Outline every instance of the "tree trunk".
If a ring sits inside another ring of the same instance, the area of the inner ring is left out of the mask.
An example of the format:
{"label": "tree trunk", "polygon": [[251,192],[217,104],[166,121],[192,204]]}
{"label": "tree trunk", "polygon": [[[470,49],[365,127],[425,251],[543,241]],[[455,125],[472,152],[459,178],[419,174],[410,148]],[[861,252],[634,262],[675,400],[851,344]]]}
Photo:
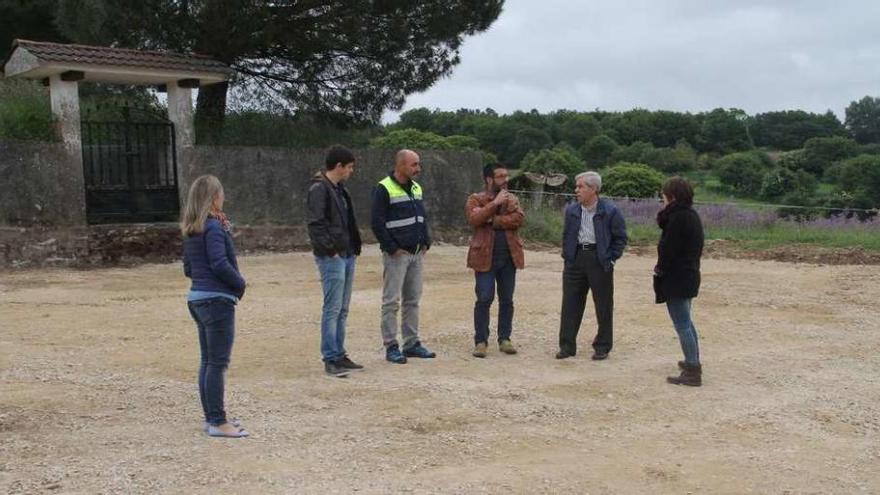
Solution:
{"label": "tree trunk", "polygon": [[543,183],[532,183],[532,202],[531,209],[534,211],[540,211],[543,205],[543,200],[545,184]]}
{"label": "tree trunk", "polygon": [[223,124],[225,113],[228,81],[218,83],[199,87],[196,110],[196,116],[197,142],[201,142],[207,144],[212,144],[219,143],[222,137]]}

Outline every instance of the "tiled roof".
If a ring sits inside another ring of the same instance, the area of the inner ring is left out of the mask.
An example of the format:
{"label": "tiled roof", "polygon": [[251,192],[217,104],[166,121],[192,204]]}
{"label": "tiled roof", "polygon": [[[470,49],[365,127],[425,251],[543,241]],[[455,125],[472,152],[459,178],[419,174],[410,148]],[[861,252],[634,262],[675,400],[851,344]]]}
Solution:
{"label": "tiled roof", "polygon": [[42,61],[107,66],[119,66],[139,68],[194,72],[210,72],[228,74],[232,71],[226,64],[201,55],[192,55],[170,52],[148,51],[82,45],[32,41],[18,39],[13,43],[13,50],[17,47],[23,48]]}

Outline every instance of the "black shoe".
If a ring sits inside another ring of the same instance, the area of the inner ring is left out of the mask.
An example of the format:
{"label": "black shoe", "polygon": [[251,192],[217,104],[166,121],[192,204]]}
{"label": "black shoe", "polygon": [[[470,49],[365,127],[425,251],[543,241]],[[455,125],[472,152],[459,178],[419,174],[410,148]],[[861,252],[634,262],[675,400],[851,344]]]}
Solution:
{"label": "black shoe", "polygon": [[386,348],[386,360],[393,363],[398,364],[407,364],[407,359],[396,344],[390,346]]}
{"label": "black shoe", "polygon": [[576,354],[572,354],[562,350],[561,350],[556,353],[555,358],[558,359],[565,359],[571,357],[572,357]]}
{"label": "black shoe", "polygon": [[348,356],[344,356],[344,357],[337,361],[338,366],[348,370],[352,370],[356,371],[363,370],[364,366],[358,364],[352,361]]}
{"label": "black shoe", "polygon": [[405,357],[411,357],[429,359],[436,357],[436,353],[430,351],[419,342],[416,342],[412,347],[404,349],[403,353]]}
{"label": "black shoe", "polygon": [[702,376],[702,370],[701,365],[688,365],[686,362],[679,376],[671,376],[667,377],[667,382],[671,384],[698,387],[702,386],[701,374]]}
{"label": "black shoe", "polygon": [[328,375],[340,378],[348,377],[350,371],[342,366],[337,362],[326,361],[325,364],[325,371]]}
{"label": "black shoe", "polygon": [[592,356],[592,360],[604,360],[608,358],[609,353],[606,351],[600,351],[596,350]]}

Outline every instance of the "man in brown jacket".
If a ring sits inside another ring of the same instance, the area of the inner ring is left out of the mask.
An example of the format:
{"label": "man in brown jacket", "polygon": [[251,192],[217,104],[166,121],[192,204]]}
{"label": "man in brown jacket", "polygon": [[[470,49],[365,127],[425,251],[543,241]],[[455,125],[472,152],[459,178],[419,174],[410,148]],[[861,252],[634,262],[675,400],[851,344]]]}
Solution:
{"label": "man in brown jacket", "polygon": [[474,269],[476,282],[475,290],[477,299],[474,307],[475,345],[473,356],[481,358],[486,357],[489,334],[489,311],[494,298],[496,282],[499,301],[497,332],[500,351],[509,354],[516,354],[516,349],[510,341],[514,306],[513,301],[516,270],[524,268],[524,255],[522,241],[517,232],[524,220],[524,213],[515,195],[508,192],[507,187],[509,175],[507,169],[500,163],[485,166],[483,172],[485,191],[469,195],[465,208],[468,222],[475,228],[467,258],[467,267]]}

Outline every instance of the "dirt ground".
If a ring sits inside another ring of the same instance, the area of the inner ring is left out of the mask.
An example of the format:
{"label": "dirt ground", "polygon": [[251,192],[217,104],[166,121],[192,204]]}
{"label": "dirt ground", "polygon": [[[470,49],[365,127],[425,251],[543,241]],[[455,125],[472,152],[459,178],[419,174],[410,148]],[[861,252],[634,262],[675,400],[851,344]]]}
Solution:
{"label": "dirt ground", "polygon": [[378,330],[381,271],[379,253],[371,245],[359,262],[349,324],[348,350],[367,370],[343,380],[324,376],[318,355],[320,294],[313,257],[306,253],[245,256],[240,262],[251,287],[239,308],[237,337],[228,378],[227,409],[252,431],[249,440],[212,439],[203,435],[195,381],[198,356],[195,328],[182,301],[187,285],[179,263],[81,271],[56,269],[0,272],[0,493],[22,493],[862,493],[880,493],[880,266],[826,266],[747,260],[705,259],[703,292],[694,305],[704,365],[704,387],[696,389],[666,385],[664,376],[674,372],[681,351],[663,306],[655,305],[649,284],[653,258],[628,254],[616,265],[616,343],[609,361],[590,361],[589,344],[596,326],[591,307],[586,315],[577,358],[555,361],[561,289],[561,259],[553,252],[527,252],[527,269],[518,276],[514,340],[522,352],[515,356],[500,355],[494,345],[487,360],[471,358],[473,277],[464,267],[465,248],[439,245],[427,255],[421,327],[423,340],[439,357],[398,366],[384,362]]}

